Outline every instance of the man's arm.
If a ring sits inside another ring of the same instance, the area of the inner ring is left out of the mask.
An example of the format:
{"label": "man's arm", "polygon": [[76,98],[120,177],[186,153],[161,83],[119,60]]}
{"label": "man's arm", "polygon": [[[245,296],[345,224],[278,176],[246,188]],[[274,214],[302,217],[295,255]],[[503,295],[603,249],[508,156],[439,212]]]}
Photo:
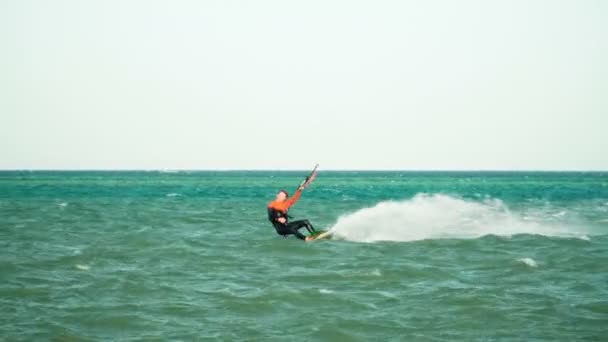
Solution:
{"label": "man's arm", "polygon": [[269,221],[274,222],[276,221],[277,216],[277,212],[274,208],[270,207],[267,208],[268,216]]}
{"label": "man's arm", "polygon": [[295,202],[297,202],[300,197],[301,196],[303,187],[299,187],[293,197],[289,198],[287,201],[287,206],[288,208],[295,204]]}
{"label": "man's arm", "polygon": [[285,217],[282,216],[280,211],[277,210],[271,207],[269,207],[267,208],[268,214],[268,218],[273,224],[276,222],[283,223],[283,225],[286,221]]}

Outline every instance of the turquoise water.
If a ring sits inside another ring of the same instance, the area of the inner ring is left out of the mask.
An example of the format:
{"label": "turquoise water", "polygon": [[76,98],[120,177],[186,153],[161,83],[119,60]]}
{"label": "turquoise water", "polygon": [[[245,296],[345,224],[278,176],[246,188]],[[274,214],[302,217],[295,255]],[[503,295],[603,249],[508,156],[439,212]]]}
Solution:
{"label": "turquoise water", "polygon": [[306,172],[0,172],[0,339],[9,341],[56,340],[152,340],[367,341],[379,339],[394,341],[542,340],[547,341],[605,340],[608,332],[608,173],[408,172],[322,172],[290,213],[298,218],[309,218],[318,228],[334,230],[334,240],[309,243],[278,237],[266,220],[265,206],[279,188],[293,189]]}

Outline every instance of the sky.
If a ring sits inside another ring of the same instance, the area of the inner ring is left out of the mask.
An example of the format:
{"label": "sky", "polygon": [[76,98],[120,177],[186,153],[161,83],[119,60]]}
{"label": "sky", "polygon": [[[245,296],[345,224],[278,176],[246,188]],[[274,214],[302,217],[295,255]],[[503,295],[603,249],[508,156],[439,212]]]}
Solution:
{"label": "sky", "polygon": [[398,170],[608,170],[608,0],[426,1],[315,1],[236,1],[10,0],[0,0],[0,169],[306,169],[319,162],[322,169]]}

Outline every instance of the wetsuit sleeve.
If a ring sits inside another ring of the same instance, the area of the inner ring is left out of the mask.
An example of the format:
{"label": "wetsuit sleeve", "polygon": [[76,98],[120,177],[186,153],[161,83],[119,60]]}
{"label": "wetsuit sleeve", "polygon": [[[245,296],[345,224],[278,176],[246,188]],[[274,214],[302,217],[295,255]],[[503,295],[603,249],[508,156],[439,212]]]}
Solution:
{"label": "wetsuit sleeve", "polygon": [[294,196],[288,199],[287,202],[287,206],[288,208],[292,206],[297,202],[300,197],[302,193],[302,190],[298,189],[294,195]]}

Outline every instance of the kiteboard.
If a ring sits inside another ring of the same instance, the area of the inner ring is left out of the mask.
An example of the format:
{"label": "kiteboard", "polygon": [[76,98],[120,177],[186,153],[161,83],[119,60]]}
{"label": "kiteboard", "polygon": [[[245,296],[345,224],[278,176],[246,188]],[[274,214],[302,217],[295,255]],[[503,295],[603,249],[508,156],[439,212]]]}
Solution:
{"label": "kiteboard", "polygon": [[331,231],[327,231],[319,230],[310,234],[311,237],[313,237],[313,240],[311,241],[320,240],[330,240],[333,234]]}

